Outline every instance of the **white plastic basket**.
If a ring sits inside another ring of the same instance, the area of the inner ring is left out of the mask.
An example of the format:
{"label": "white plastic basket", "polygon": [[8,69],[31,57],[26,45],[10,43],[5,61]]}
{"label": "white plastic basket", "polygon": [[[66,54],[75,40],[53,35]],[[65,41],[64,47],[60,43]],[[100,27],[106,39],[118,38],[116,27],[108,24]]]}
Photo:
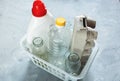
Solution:
{"label": "white plastic basket", "polygon": [[[80,81],[84,78],[88,71],[95,57],[98,52],[98,47],[96,42],[94,49],[93,47],[93,50],[87,62],[81,72],[78,76],[74,76],[69,74],[66,72],[51,64],[47,62],[33,54],[29,53],[29,55],[34,64],[46,71],[61,79],[65,81]],[[23,49],[24,47],[25,51],[27,49],[25,45],[26,44],[25,40],[26,36],[24,36],[21,41],[20,43]]]}

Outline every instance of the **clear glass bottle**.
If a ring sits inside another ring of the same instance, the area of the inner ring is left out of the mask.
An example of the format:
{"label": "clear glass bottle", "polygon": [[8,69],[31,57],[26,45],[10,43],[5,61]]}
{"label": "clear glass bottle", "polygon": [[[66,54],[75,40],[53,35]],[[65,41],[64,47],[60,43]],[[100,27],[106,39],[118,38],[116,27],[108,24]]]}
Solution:
{"label": "clear glass bottle", "polygon": [[80,70],[81,64],[80,59],[78,55],[79,54],[74,53],[70,53],[66,60],[65,61],[65,65],[66,69],[65,67],[66,72],[70,73],[72,75],[76,76],[80,74]]}
{"label": "clear glass bottle", "polygon": [[69,39],[66,38],[67,35],[64,33],[66,33],[65,28],[66,20],[65,19],[60,17],[61,18],[57,18],[56,21],[56,25],[53,27],[54,26],[50,27],[49,38],[49,54],[50,52],[49,57],[49,61],[52,65],[53,64],[58,67],[64,70],[65,68],[65,57],[64,56],[67,50],[68,50],[68,46],[70,46],[65,42]]}
{"label": "clear glass bottle", "polygon": [[35,37],[32,42],[31,47],[30,45],[31,49],[30,52],[34,54],[40,58],[46,61],[48,61],[48,52],[46,48],[45,50],[46,46],[42,38],[40,37]]}

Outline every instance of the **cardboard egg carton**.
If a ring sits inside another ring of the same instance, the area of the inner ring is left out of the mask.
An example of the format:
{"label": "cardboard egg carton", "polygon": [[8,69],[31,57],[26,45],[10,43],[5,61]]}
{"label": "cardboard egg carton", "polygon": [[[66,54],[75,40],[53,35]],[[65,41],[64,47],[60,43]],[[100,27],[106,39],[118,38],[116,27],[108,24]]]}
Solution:
{"label": "cardboard egg carton", "polygon": [[92,47],[93,49],[95,45],[95,40],[97,39],[98,33],[95,29],[96,25],[96,21],[91,19],[89,19],[85,16],[81,15],[82,16],[76,16],[74,22],[74,26],[72,39],[71,50],[79,55],[80,58],[83,65],[85,64],[89,57],[92,51]]}

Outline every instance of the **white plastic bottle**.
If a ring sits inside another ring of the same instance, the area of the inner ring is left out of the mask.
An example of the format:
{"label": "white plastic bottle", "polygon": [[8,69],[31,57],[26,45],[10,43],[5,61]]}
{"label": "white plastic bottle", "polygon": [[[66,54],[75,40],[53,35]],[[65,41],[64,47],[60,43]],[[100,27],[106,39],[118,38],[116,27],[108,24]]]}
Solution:
{"label": "white plastic bottle", "polygon": [[49,54],[50,52],[49,57],[49,62],[64,70],[65,68],[65,53],[68,51],[69,47],[70,39],[67,39],[70,34],[67,34],[70,32],[66,32],[66,26],[65,28],[66,20],[64,18],[60,17],[61,18],[57,18],[56,21],[56,25],[51,27],[50,26],[50,31],[49,38],[50,36],[49,43]]}
{"label": "white plastic bottle", "polygon": [[37,1],[34,1],[32,9],[32,18],[30,23],[29,26],[27,33],[27,37],[26,39],[28,46],[29,49],[31,53],[35,54],[46,60],[46,52],[47,52],[46,48],[48,45],[48,37],[49,27],[52,25],[54,25],[54,21],[53,16],[49,13],[44,5],[44,3],[39,0],[35,0]]}

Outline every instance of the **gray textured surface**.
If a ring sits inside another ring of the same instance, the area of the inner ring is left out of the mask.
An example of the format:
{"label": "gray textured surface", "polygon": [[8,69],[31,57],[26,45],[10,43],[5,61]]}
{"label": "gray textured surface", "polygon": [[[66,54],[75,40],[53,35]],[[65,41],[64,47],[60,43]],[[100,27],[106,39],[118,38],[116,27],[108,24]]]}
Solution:
{"label": "gray textured surface", "polygon": [[[89,71],[87,75],[84,80],[85,81],[120,81],[120,46],[119,42],[120,38],[120,30],[119,26],[120,22],[120,4],[119,0],[44,0],[45,3],[50,12],[56,17],[61,16],[65,17],[68,21],[73,23],[73,17],[80,14],[84,14],[91,17],[97,21],[97,28],[96,28],[99,33],[98,39],[97,41],[101,49],[101,53],[98,54]],[[40,69],[33,64],[27,56],[27,54],[20,48],[19,43],[19,42],[22,37],[26,32],[31,16],[30,8],[33,0],[5,0],[0,0],[0,81],[62,81]]]}

